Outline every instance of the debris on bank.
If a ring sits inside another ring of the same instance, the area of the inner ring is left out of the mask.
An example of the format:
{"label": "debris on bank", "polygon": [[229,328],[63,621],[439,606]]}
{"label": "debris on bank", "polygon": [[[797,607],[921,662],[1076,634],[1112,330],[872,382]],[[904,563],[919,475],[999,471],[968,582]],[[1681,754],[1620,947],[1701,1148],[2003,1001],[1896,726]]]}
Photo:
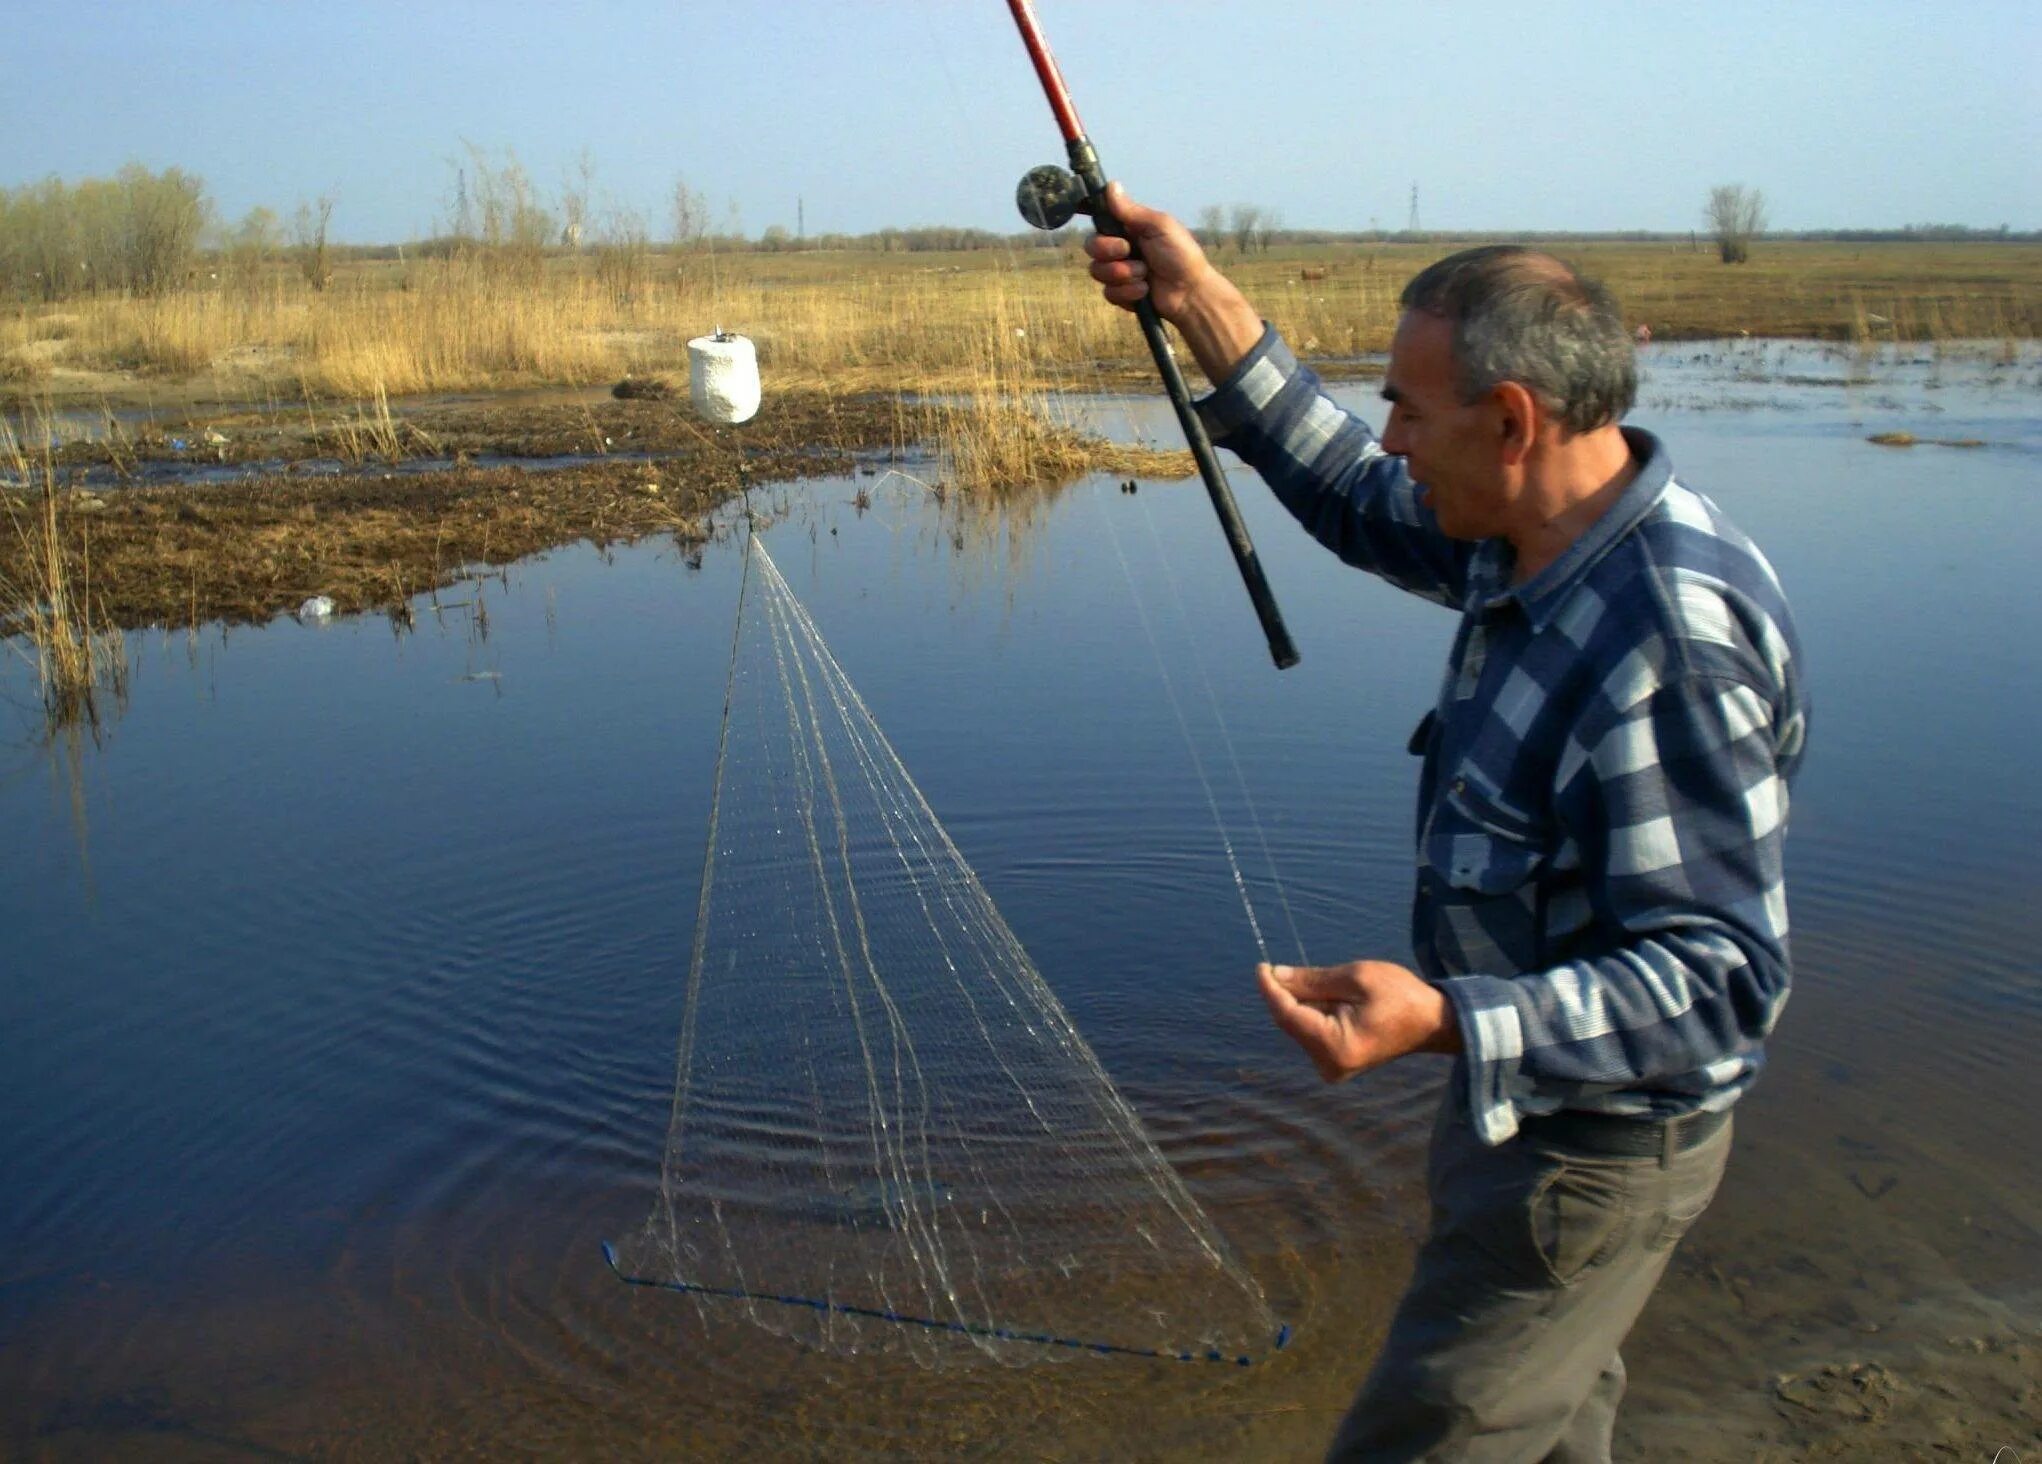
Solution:
{"label": "debris on bank", "polygon": [[1867,440],[1872,444],[1889,447],[1906,448],[1921,445],[1966,449],[1988,446],[1987,440],[1975,438],[1920,438],[1907,431],[1890,431],[1871,435]]}

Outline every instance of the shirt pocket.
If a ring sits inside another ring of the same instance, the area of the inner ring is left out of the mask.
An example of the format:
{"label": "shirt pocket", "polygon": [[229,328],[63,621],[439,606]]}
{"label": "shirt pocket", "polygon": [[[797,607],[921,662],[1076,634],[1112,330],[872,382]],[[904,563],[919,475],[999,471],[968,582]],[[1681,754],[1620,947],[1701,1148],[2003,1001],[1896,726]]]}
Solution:
{"label": "shirt pocket", "polygon": [[1427,863],[1447,885],[1473,898],[1511,895],[1533,883],[1549,855],[1547,828],[1498,798],[1480,775],[1466,766],[1446,782],[1436,806],[1427,841]]}

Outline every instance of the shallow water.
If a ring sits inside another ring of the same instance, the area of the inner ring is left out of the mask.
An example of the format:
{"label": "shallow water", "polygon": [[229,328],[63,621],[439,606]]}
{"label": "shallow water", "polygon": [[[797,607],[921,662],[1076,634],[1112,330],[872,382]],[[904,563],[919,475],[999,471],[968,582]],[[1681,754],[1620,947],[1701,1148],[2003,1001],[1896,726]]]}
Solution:
{"label": "shallow water", "polygon": [[[1328,1091],[1267,1023],[1248,975],[1257,950],[1162,674],[1169,675],[1275,952],[1327,960],[1404,951],[1413,764],[1402,745],[1433,693],[1452,618],[1343,568],[1300,536],[1244,471],[1236,484],[1305,663],[1274,673],[1197,486],[1089,483],[1000,517],[958,518],[909,481],[819,483],[773,493],[772,550],[940,817],[1159,1144],[1297,1333],[1279,1358],[1246,1371],[1087,1359],[1024,1370],[827,1358],[614,1281],[597,1246],[642,1221],[658,1177],[739,563],[727,541],[692,568],[668,546],[566,550],[515,568],[399,640],[382,619],[135,640],[134,696],[103,747],[72,760],[34,748],[33,680],[15,656],[0,671],[10,750],[0,764],[0,923],[8,933],[0,1007],[0,1452],[229,1458],[251,1454],[996,1452],[1173,1457],[1308,1454],[1339,1415],[1393,1303],[1423,1211],[1417,1160],[1442,1067],[1425,1061]],[[1680,471],[1756,536],[1788,584],[1810,662],[1815,724],[1788,852],[1798,982],[1765,1079],[1744,1106],[1730,1177],[1634,1339],[1627,1435],[1638,1453],[1749,1456],[1782,1427],[1770,1380],[1830,1359],[1929,1353],[2037,1313],[2042,920],[2033,856],[2042,807],[2040,608],[2023,572],[2042,549],[2042,400],[2032,354],[2004,367],[1882,359],[1860,368],[1812,346],[1659,347],[1635,421],[1667,438]],[[1982,450],[1877,448],[1862,438],[1888,428],[1994,442]],[[1091,409],[1113,431],[1162,434],[1153,405],[1104,401]]]}

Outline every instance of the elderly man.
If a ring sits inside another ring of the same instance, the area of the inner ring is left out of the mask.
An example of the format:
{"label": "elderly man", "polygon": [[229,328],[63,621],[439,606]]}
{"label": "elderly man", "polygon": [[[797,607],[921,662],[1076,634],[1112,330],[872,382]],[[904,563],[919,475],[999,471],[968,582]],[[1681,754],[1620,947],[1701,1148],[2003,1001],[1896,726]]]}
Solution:
{"label": "elderly man", "polygon": [[1333,1082],[1419,1051],[1457,1055],[1428,1158],[1433,1222],[1380,1354],[1331,1449],[1339,1459],[1606,1460],[1625,1376],[1619,1349],[1682,1236],[1713,1197],[1730,1149],[1732,1106],[1754,1081],[1789,985],[1782,851],[1789,781],[1801,758],[1807,719],[1794,631],[1781,587],[1761,553],[1709,501],[1677,480],[1662,444],[1620,423],[1636,392],[1632,345],[1609,293],[1554,257],[1519,247],[1474,248],[1431,265],[1406,287],[1382,394],[1390,406],[1382,438],[1337,406],[1178,222],[1114,190],[1111,204],[1134,241],[1094,236],[1091,273],[1116,305],[1151,298],[1217,386],[1199,407],[1217,442],[1242,456],[1316,539],[1344,559],[1461,615],[1438,701],[1412,736],[1420,773],[1413,970],[1382,959],[1324,968],[1259,967],[1256,980],[1276,1022]]}

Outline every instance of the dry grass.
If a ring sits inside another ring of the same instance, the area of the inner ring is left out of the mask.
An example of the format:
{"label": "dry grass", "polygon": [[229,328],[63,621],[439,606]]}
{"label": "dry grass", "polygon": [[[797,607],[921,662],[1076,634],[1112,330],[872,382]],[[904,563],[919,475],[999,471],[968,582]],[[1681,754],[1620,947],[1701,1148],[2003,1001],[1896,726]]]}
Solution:
{"label": "dry grass", "polygon": [[23,644],[35,663],[46,727],[52,734],[84,727],[97,734],[107,709],[103,698],[124,701],[129,670],[123,638],[99,609],[92,578],[91,535],[84,525],[70,522],[66,507],[72,496],[59,492],[54,462],[47,452],[33,457],[9,426],[0,421],[0,508],[7,516],[13,552],[0,557],[0,634],[11,644]]}
{"label": "dry grass", "polygon": [[[103,298],[18,308],[0,318],[0,393],[159,391],[178,381],[224,399],[398,396],[532,383],[591,384],[678,367],[686,339],[720,323],[752,335],[774,385],[967,393],[981,388],[989,353],[1007,350],[1030,388],[1070,388],[1143,377],[1148,367],[1133,325],[1094,297],[1073,245],[1058,249],[898,255],[828,253],[724,256],[712,273],[700,258],[654,257],[651,282],[622,293],[586,260],[553,259],[539,284],[500,279],[461,261],[351,264],[321,293],[284,274],[149,299]],[[1846,339],[2015,339],[2042,335],[2042,246],[2018,244],[1760,244],[1750,264],[1729,268],[1683,244],[1586,244],[1563,251],[1608,280],[1632,317],[1662,339],[1749,334]],[[1387,347],[1402,283],[1453,244],[1433,245],[1336,246],[1220,260],[1305,355],[1333,363]]]}
{"label": "dry grass", "polygon": [[1102,471],[1157,478],[1182,478],[1196,471],[1189,451],[1166,452],[1104,443],[1064,418],[1055,395],[1040,388],[1045,370],[1039,328],[1023,323],[1033,318],[1012,297],[997,293],[986,301],[984,325],[957,344],[963,361],[947,364],[945,375],[955,388],[956,402],[921,406],[909,427],[914,438],[930,445],[943,465],[946,483],[968,496],[1002,496],[1022,488],[1067,481],[1087,472]]}
{"label": "dry grass", "polygon": [[[994,409],[995,432],[976,407],[925,408],[891,396],[789,391],[742,429],[712,436],[676,404],[640,401],[546,405],[446,403],[391,417],[398,446],[431,440],[455,465],[432,471],[360,471],[334,476],[275,471],[224,482],[126,486],[100,495],[61,485],[58,475],[106,458],[105,444],[85,444],[98,458],[67,451],[35,467],[39,482],[5,494],[22,532],[0,536],[0,639],[19,630],[38,646],[64,685],[90,690],[112,672],[108,663],[79,661],[80,647],[106,649],[100,624],[189,626],[215,620],[259,622],[323,593],[344,613],[380,609],[402,622],[410,598],[460,579],[470,566],[505,564],[560,544],[669,535],[687,552],[706,536],[713,511],[740,490],[740,467],[752,483],[872,471],[928,431],[951,443],[966,461],[930,469],[929,485],[957,504],[1096,470],[1163,476],[1190,471],[1189,456],[1115,447],[1012,408]],[[337,429],[291,411],[226,420],[226,452],[267,460],[326,456]],[[582,452],[590,435],[621,450],[541,471],[461,463],[468,456],[548,457]],[[163,444],[152,435],[121,448],[145,461],[157,457]],[[70,593],[89,561],[91,595]]]}

